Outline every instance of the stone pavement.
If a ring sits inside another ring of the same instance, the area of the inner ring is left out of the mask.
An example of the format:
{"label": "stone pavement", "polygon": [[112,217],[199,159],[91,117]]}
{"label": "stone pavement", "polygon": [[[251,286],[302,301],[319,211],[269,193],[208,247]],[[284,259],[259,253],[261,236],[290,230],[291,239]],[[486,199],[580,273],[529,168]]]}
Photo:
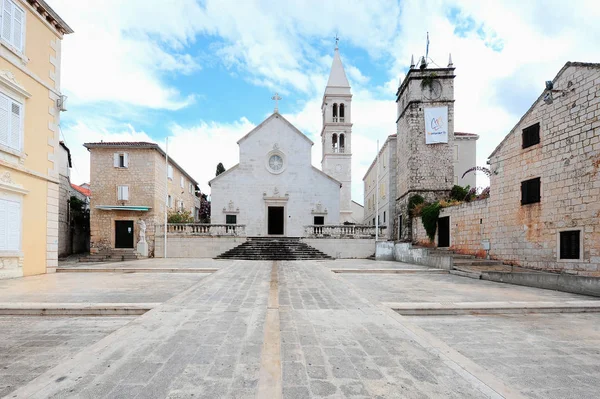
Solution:
{"label": "stone pavement", "polygon": [[[368,268],[367,262],[381,268],[380,262],[335,260],[294,262],[248,261],[227,262],[212,275],[155,273],[149,274],[115,274],[126,281],[131,276],[143,276],[140,282],[147,291],[174,278],[180,286],[172,286],[170,299],[115,331],[102,330],[107,336],[58,362],[56,366],[18,388],[8,398],[131,398],[323,398],[443,398],[560,397],[590,397],[591,388],[600,388],[594,374],[600,372],[598,314],[437,316],[402,316],[381,304],[385,302],[504,301],[573,301],[594,298],[476,280],[445,274],[394,275],[333,274],[331,268]],[[188,260],[190,267],[212,267],[210,260]],[[113,273],[77,273],[72,276],[108,275]],[[72,273],[57,274],[57,285]],[[24,284],[22,280],[6,283],[5,288],[12,289],[11,284]],[[188,285],[183,284],[178,277],[189,277]],[[146,295],[141,288],[135,292],[142,296]],[[416,266],[397,264],[408,269]],[[0,325],[8,321],[0,316]],[[571,322],[578,333],[571,332]]]}
{"label": "stone pavement", "polygon": [[0,321],[0,397],[7,395],[18,387],[27,383],[46,371],[109,334],[125,325],[134,319],[133,317],[61,317],[1,316]]}
{"label": "stone pavement", "polygon": [[453,347],[530,397],[542,399],[563,398],[591,398],[598,397],[600,385],[600,313],[592,314],[559,314],[454,316],[421,317],[409,318],[416,324],[447,342],[452,342]]}

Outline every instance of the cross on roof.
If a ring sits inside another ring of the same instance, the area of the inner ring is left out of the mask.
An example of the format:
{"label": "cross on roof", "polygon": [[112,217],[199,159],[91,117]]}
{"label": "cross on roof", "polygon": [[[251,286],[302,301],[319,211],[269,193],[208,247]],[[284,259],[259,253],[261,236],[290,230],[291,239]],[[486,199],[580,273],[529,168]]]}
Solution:
{"label": "cross on roof", "polygon": [[336,33],[335,40],[335,47],[337,50],[338,46],[339,38],[337,34]]}
{"label": "cross on roof", "polygon": [[275,105],[274,112],[278,112],[278,101],[282,99],[278,94],[279,93],[275,93],[275,94],[271,99],[275,101]]}

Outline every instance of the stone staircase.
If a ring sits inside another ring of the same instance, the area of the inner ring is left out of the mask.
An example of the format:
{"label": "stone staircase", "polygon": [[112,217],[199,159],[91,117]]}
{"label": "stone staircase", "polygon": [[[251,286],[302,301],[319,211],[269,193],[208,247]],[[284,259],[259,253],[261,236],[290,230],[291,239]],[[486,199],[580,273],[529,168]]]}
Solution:
{"label": "stone staircase", "polygon": [[139,256],[134,249],[113,249],[109,250],[104,250],[97,253],[91,254],[85,257],[79,259],[80,262],[108,262],[127,261],[138,260]]}
{"label": "stone staircase", "polygon": [[506,267],[501,261],[483,259],[470,255],[458,254],[448,249],[442,248],[429,248],[429,255],[434,257],[437,256],[450,256],[453,260],[453,266],[449,273],[479,279],[482,271],[491,271],[498,268],[502,269]]}
{"label": "stone staircase", "polygon": [[273,238],[255,237],[249,239],[244,243],[216,257],[219,259],[233,259],[256,260],[291,260],[314,259],[332,259],[331,257],[304,243],[298,238]]}

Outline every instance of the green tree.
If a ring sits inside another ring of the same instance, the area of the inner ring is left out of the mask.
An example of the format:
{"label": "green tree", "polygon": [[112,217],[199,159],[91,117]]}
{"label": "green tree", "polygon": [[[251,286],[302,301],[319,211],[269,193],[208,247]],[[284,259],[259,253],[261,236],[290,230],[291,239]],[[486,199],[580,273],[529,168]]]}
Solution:
{"label": "green tree", "polygon": [[216,176],[217,176],[226,171],[226,170],[222,163],[219,163],[216,168]]}

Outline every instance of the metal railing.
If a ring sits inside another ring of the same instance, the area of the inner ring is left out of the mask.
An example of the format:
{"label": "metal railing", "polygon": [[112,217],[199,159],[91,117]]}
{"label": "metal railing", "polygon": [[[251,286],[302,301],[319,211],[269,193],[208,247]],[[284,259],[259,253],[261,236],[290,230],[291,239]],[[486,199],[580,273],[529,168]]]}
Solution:
{"label": "metal railing", "polygon": [[[310,225],[305,226],[304,233],[305,237],[316,238],[374,238],[376,234],[376,226],[356,225]],[[383,236],[386,226],[379,226],[379,236]]]}

